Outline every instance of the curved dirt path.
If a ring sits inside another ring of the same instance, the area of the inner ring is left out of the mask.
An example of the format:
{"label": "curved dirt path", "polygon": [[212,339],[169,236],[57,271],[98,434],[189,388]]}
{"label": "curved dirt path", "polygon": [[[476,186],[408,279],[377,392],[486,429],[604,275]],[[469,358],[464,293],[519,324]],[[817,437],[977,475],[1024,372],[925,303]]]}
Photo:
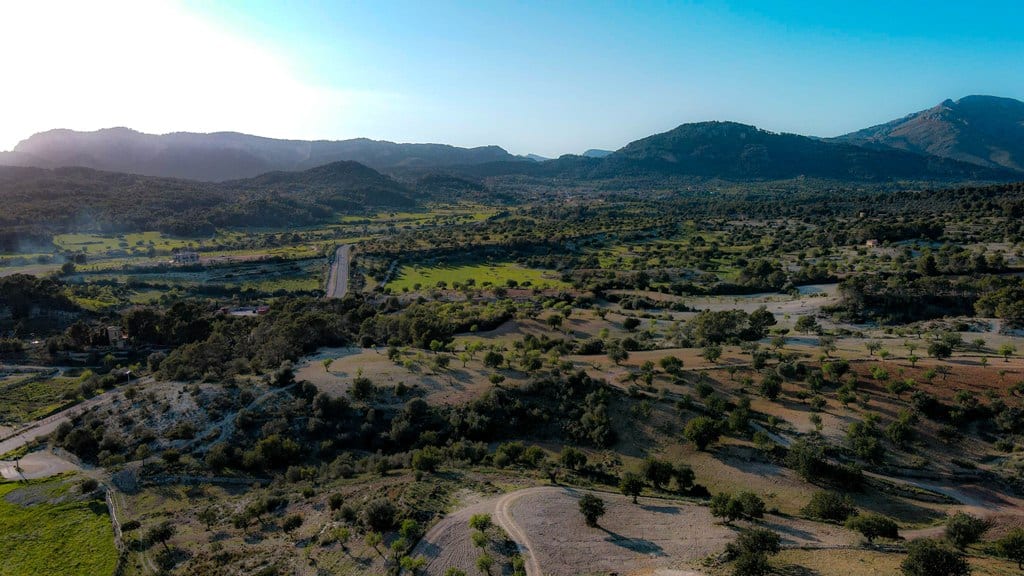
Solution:
{"label": "curved dirt path", "polygon": [[542,571],[534,553],[532,543],[526,533],[515,522],[511,510],[512,504],[523,496],[553,489],[553,487],[533,487],[506,494],[497,500],[493,516],[494,522],[506,532],[511,539],[515,541],[525,562],[525,568],[527,576],[542,576]]}

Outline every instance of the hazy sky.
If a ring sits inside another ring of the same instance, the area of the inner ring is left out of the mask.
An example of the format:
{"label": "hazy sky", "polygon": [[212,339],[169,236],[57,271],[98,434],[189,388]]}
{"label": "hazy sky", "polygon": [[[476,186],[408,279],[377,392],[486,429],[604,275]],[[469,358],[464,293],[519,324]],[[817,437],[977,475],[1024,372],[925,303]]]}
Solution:
{"label": "hazy sky", "polygon": [[978,93],[1024,98],[1024,2],[862,1],[639,2],[500,1],[230,2],[77,1],[61,3],[32,0],[0,3],[0,151],[35,132],[58,127],[86,130],[123,125],[147,132],[232,130],[275,137],[342,139],[361,136],[399,141],[442,142],[465,146],[499,144],[514,153],[559,154],[593,148],[615,149],[632,140],[691,121],[729,118],[773,130],[830,136],[886,121],[949,99]]}

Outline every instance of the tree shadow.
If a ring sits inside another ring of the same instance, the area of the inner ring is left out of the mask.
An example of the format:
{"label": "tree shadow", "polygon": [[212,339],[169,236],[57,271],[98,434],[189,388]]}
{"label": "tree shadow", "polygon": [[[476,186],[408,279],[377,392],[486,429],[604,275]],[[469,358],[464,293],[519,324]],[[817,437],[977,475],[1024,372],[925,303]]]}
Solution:
{"label": "tree shadow", "polygon": [[782,576],[821,576],[821,573],[817,571],[800,565],[791,564],[786,566],[776,567],[773,573]]}
{"label": "tree shadow", "polygon": [[647,505],[641,504],[640,508],[646,511],[667,514],[671,514],[675,515],[680,514],[680,509],[675,506],[659,506]]}
{"label": "tree shadow", "polygon": [[783,539],[783,544],[794,544],[801,543],[793,539],[799,539],[804,542],[815,543],[820,541],[813,533],[796,527],[778,522],[774,522],[767,518],[764,522],[765,527],[769,528],[778,533]]}
{"label": "tree shadow", "polygon": [[615,545],[637,553],[651,556],[662,557],[666,556],[666,554],[661,546],[649,540],[625,537],[598,525],[599,529],[609,535],[604,540]]}

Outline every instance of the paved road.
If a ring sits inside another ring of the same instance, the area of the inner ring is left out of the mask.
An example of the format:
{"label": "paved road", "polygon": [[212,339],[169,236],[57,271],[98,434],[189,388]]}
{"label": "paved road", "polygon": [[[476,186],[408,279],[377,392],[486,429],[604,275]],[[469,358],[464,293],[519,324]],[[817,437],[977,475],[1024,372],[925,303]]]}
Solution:
{"label": "paved road", "polygon": [[349,272],[351,252],[351,245],[342,245],[337,249],[334,260],[329,273],[325,296],[327,298],[342,298],[347,293],[348,289]]}

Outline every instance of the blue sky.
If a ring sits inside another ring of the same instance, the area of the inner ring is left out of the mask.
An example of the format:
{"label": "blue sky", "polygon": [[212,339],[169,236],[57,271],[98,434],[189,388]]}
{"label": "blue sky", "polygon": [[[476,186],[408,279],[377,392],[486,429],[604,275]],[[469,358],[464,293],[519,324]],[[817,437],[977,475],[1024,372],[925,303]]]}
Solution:
{"label": "blue sky", "polygon": [[[151,132],[232,130],[277,137],[340,139],[361,136],[394,140],[442,142],[465,146],[498,144],[515,153],[563,154],[593,147],[615,149],[635,139],[688,122],[716,119],[741,121],[772,130],[826,136],[848,132],[970,94],[991,94],[1024,99],[1024,41],[1018,27],[1024,19],[1024,3],[1018,2],[616,2],[256,2],[100,3],[88,13],[68,17],[69,28],[57,34],[57,45],[71,51],[111,33],[117,39],[88,60],[96,69],[80,79],[90,89],[74,101],[41,98],[24,89],[21,115],[6,106],[8,133],[0,132],[0,150],[35,131],[56,127],[88,129],[120,124]],[[65,66],[57,55],[37,63],[50,71],[35,84],[42,93]],[[26,35],[48,31],[42,14],[20,19]],[[118,48],[138,53],[125,57]],[[73,36],[87,30],[81,42]]]}

